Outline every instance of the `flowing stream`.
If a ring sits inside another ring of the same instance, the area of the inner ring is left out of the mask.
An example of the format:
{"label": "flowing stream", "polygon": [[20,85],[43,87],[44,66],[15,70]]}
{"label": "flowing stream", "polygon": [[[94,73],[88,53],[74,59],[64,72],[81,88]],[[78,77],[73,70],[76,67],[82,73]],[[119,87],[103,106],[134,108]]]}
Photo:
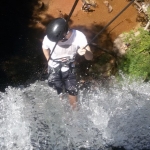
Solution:
{"label": "flowing stream", "polygon": [[118,82],[113,76],[109,81],[94,81],[80,88],[78,99],[78,110],[74,111],[71,110],[66,95],[64,94],[61,100],[57,95],[55,91],[47,85],[46,81],[38,81],[32,84],[27,87],[21,86],[17,88],[8,87],[4,93],[0,92],[0,150],[77,150],[81,149],[96,150],[109,150],[113,147],[122,147],[127,150],[137,150],[150,149],[150,82],[144,83],[140,80],[131,82],[128,78],[124,77],[122,81]]}

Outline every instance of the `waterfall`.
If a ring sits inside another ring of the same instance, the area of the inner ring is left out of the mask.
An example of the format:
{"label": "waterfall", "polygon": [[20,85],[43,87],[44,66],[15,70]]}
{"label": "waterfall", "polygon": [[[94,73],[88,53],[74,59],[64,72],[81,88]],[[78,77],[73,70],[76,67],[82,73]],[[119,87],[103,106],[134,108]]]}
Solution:
{"label": "waterfall", "polygon": [[145,83],[139,79],[136,81],[132,81],[125,77],[122,81],[118,82],[113,76],[107,83],[100,80],[96,81],[93,81],[80,89],[78,96],[78,110],[74,111],[71,110],[66,93],[61,100],[54,89],[49,88],[46,81],[38,81],[25,87],[23,86],[17,87],[8,87],[5,92],[0,92],[0,150],[77,150],[81,149],[100,150],[110,150],[111,147],[122,147],[127,150],[137,150],[150,149],[150,82]]}

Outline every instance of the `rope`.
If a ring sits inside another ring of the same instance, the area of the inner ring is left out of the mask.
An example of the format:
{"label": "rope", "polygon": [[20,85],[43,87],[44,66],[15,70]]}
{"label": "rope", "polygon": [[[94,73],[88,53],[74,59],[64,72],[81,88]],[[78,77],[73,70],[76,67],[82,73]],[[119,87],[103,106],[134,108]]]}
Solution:
{"label": "rope", "polygon": [[95,36],[84,48],[85,48],[93,42],[105,29],[117,18],[131,5],[135,0],[133,0],[124,8],[111,20],[102,30],[98,32]]}
{"label": "rope", "polygon": [[79,0],[76,0],[71,10],[67,19],[67,23],[71,17],[74,10]]}
{"label": "rope", "polygon": [[113,56],[114,57],[119,57],[115,52],[107,50],[107,49],[101,47],[94,43],[95,44],[92,43],[90,44],[88,44],[95,47],[105,52],[106,53],[107,53]]}

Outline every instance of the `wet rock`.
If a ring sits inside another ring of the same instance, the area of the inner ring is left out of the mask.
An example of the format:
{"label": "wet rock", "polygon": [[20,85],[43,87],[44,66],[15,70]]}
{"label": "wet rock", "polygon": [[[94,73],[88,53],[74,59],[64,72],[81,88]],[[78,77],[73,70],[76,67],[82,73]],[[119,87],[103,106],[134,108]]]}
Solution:
{"label": "wet rock", "polygon": [[123,41],[124,36],[123,35],[122,33],[121,35],[117,36],[119,37],[115,39],[113,43],[113,49],[112,50],[119,56],[121,56],[125,54],[127,47]]}

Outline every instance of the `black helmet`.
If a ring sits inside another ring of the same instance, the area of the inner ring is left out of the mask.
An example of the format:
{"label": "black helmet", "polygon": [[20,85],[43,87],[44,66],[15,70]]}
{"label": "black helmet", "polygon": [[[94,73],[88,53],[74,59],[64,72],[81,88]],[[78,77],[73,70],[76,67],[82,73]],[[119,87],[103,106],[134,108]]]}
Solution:
{"label": "black helmet", "polygon": [[61,18],[57,18],[53,20],[48,24],[48,25],[46,29],[46,31],[48,39],[54,42],[56,42],[64,38],[67,33],[68,29],[68,25],[65,19]]}

